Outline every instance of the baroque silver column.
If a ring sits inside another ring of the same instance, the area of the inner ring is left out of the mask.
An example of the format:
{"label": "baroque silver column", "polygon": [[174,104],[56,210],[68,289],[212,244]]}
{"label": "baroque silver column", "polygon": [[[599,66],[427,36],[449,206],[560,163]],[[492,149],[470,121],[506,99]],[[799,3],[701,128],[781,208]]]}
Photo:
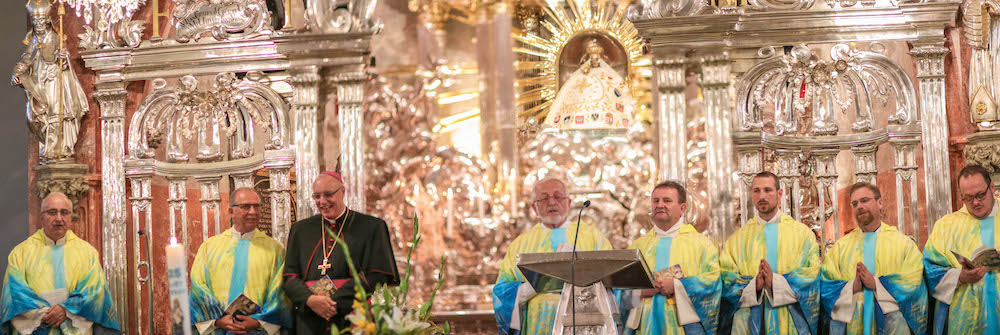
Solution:
{"label": "baroque silver column", "polygon": [[754,175],[762,171],[762,145],[760,132],[750,131],[746,132],[738,132],[733,135],[733,140],[738,157],[739,175],[739,193],[740,215],[739,226],[741,226],[755,215],[753,204],[750,197],[750,188]]}
{"label": "baroque silver column", "polygon": [[916,60],[919,85],[921,113],[921,130],[926,196],[928,231],[933,231],[933,226],[936,221],[952,211],[952,199],[948,144],[948,123],[945,106],[946,96],[944,65],[944,59],[948,53],[948,49],[939,42],[925,44],[914,43],[914,48],[909,52]]}
{"label": "baroque silver column", "polygon": [[[908,204],[910,207],[911,232],[910,236],[919,242],[920,232],[919,227],[918,204],[918,192],[916,178],[917,165],[915,152],[916,146],[920,143],[919,138],[915,137],[890,137],[889,141],[893,147],[894,151],[894,163],[893,167],[896,178],[897,220],[900,231],[905,233],[905,214],[904,205]],[[910,197],[908,202],[903,201],[903,183],[908,181]]]}
{"label": "baroque silver column", "polygon": [[728,51],[723,51],[701,56],[702,72],[699,82],[705,99],[706,123],[708,142],[708,162],[707,174],[709,206],[709,224],[708,233],[717,242],[721,242],[738,228],[734,221],[734,212],[732,206],[732,200],[734,192],[733,181],[733,147],[731,139],[732,115],[730,107],[731,102],[730,89],[731,80],[730,69],[730,57]]}
{"label": "baroque silver column", "polygon": [[876,182],[877,171],[876,158],[878,147],[877,145],[864,145],[866,146],[853,147],[851,149],[855,156],[856,167],[855,176],[857,181],[870,183],[874,185]]}
{"label": "baroque silver column", "polygon": [[362,105],[364,101],[363,90],[366,75],[362,70],[336,74],[334,80],[336,84],[338,117],[340,132],[340,167],[344,178],[345,200],[347,207],[364,213],[366,207],[365,190],[365,145],[363,132],[364,118]]}
{"label": "baroque silver column", "polygon": [[799,178],[801,175],[799,171],[800,165],[799,155],[802,152],[798,149],[779,149],[775,149],[778,157],[778,170],[776,174],[779,178],[780,188],[783,192],[781,203],[781,210],[790,215],[797,221],[801,221],[800,199],[798,195],[800,192],[800,185]]}
{"label": "baroque silver column", "polygon": [[[491,183],[502,187],[498,197],[508,196],[506,203],[512,206],[518,202],[520,180],[519,175],[519,154],[517,142],[518,134],[515,86],[514,53],[514,41],[510,36],[513,29],[511,15],[505,10],[496,13],[480,15],[476,27],[476,34],[479,45],[477,56],[480,85],[480,109],[481,151],[484,158],[495,154],[495,168],[491,172]],[[521,211],[510,211],[514,215],[518,215]]]}
{"label": "baroque silver column", "polygon": [[290,227],[291,222],[290,211],[290,182],[289,178],[291,165],[284,162],[274,162],[277,164],[271,165],[268,161],[265,165],[269,173],[270,181],[269,197],[271,202],[272,228],[272,236],[280,243],[284,246],[287,245],[287,237]]}
{"label": "baroque silver column", "polygon": [[316,214],[316,210],[310,197],[313,192],[312,183],[319,174],[319,145],[318,110],[320,102],[319,85],[320,79],[318,66],[312,65],[290,70],[292,76],[289,81],[293,87],[292,105],[293,111],[292,116],[294,131],[294,143],[296,150],[296,161],[295,170],[297,181],[296,197],[297,203],[297,218],[305,218]]}
{"label": "baroque silver column", "polygon": [[656,89],[654,93],[654,110],[657,120],[658,151],[658,174],[659,180],[675,180],[685,184],[687,180],[687,169],[686,146],[687,142],[686,131],[686,100],[684,92],[686,85],[685,79],[686,59],[683,55],[671,55],[667,57],[656,59],[654,63],[654,74]]}
{"label": "baroque silver column", "polygon": [[[836,186],[838,176],[836,166],[836,159],[840,149],[838,148],[813,149],[812,154],[815,166],[815,176],[817,181],[819,212],[818,223],[821,229],[820,234],[822,243],[820,249],[821,255],[825,254],[827,245],[832,245],[840,234],[840,228],[838,210],[838,192]],[[832,234],[828,234],[826,227],[826,200],[828,193],[831,201],[832,217],[832,221],[834,225]]]}
{"label": "baroque silver column", "polygon": [[122,317],[121,325],[123,333],[129,333],[128,314],[128,292],[126,288],[128,269],[126,242],[126,194],[124,163],[125,154],[124,129],[125,105],[127,94],[124,81],[111,83],[98,84],[94,96],[100,106],[102,148],[101,146],[102,182],[102,252],[103,264],[117,313]]}

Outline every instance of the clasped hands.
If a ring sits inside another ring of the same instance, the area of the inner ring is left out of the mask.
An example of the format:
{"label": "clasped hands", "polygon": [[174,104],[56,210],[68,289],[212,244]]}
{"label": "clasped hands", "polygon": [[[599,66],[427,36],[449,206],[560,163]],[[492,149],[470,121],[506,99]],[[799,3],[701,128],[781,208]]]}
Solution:
{"label": "clasped hands", "polygon": [[259,321],[248,316],[240,315],[235,316],[227,315],[216,320],[214,324],[216,328],[225,330],[226,332],[234,334],[244,334],[248,331],[261,327]]}
{"label": "clasped hands", "polygon": [[853,292],[856,293],[860,292],[864,289],[868,289],[874,291],[876,290],[876,284],[874,276],[861,261],[856,264],[856,279],[853,286]]}
{"label": "clasped hands", "polygon": [[770,265],[766,260],[762,259],[759,265],[758,272],[755,281],[755,287],[757,292],[759,292],[763,289],[771,290],[772,288],[773,271]]}
{"label": "clasped hands", "polygon": [[655,280],[653,289],[646,289],[641,291],[641,298],[650,297],[654,295],[659,294],[669,298],[673,296],[675,292],[674,289],[674,283],[672,279],[664,279],[660,278]]}
{"label": "clasped hands", "polygon": [[336,302],[331,299],[330,297],[322,295],[311,295],[308,299],[306,303],[316,314],[325,319],[328,320],[334,316],[337,312],[336,306]]}
{"label": "clasped hands", "polygon": [[60,305],[55,305],[47,310],[41,321],[45,324],[52,328],[58,328],[63,322],[67,320],[67,315],[66,311],[64,307]]}

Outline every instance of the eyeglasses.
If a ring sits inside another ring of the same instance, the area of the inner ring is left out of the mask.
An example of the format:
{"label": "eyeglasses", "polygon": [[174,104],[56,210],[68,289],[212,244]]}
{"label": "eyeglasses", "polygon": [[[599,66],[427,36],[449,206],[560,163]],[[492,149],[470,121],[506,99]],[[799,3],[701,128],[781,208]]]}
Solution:
{"label": "eyeglasses", "polygon": [[561,202],[567,199],[568,199],[568,197],[556,196],[552,197],[548,197],[542,198],[535,200],[536,203],[547,203],[551,200],[555,200],[557,202]]}
{"label": "eyeglasses", "polygon": [[850,206],[853,207],[851,208],[856,207],[860,204],[867,204],[875,199],[869,197],[866,197],[856,200],[850,202]]}
{"label": "eyeglasses", "polygon": [[262,205],[259,203],[256,203],[252,204],[232,204],[231,207],[237,207],[245,211],[247,211],[251,209],[251,208],[259,210],[260,209]]}
{"label": "eyeglasses", "polygon": [[981,202],[986,200],[989,194],[989,189],[987,189],[982,192],[978,193],[973,196],[962,196],[962,201],[965,203],[971,204],[975,201],[979,201]]}
{"label": "eyeglasses", "polygon": [[336,190],[332,192],[328,192],[314,193],[311,196],[313,200],[319,200],[322,198],[330,198],[332,197],[342,190],[343,190],[343,187],[341,187]]}
{"label": "eyeglasses", "polygon": [[42,212],[42,213],[48,216],[53,217],[54,217],[58,215],[64,216],[68,216],[67,217],[72,215],[72,211],[64,209],[60,210],[56,209],[50,209]]}

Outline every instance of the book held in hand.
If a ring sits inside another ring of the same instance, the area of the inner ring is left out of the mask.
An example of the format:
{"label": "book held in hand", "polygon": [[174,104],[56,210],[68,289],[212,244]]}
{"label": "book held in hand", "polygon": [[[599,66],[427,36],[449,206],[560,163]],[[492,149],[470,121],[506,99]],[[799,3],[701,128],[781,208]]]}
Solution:
{"label": "book held in hand", "polygon": [[973,268],[981,266],[987,267],[990,271],[1000,271],[1000,255],[996,249],[985,246],[981,246],[972,252],[969,258],[963,256],[952,250],[953,254],[963,266]]}
{"label": "book held in hand", "polygon": [[665,268],[658,271],[654,274],[655,280],[665,280],[680,279],[685,278],[683,273],[679,264]]}
{"label": "book held in hand", "polygon": [[223,313],[226,315],[239,316],[237,315],[247,316],[255,314],[260,313],[261,307],[254,302],[243,294],[240,295],[240,296],[233,300]]}

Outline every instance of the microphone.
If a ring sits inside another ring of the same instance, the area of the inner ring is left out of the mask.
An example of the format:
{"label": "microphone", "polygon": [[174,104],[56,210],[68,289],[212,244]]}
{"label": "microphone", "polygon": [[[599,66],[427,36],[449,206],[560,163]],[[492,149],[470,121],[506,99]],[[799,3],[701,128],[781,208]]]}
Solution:
{"label": "microphone", "polygon": [[572,286],[571,295],[573,335],[576,335],[577,326],[575,317],[576,313],[575,302],[576,302],[575,295],[576,290],[575,279],[575,263],[577,256],[576,249],[577,251],[577,242],[580,229],[580,225],[582,217],[582,211],[591,205],[591,200],[586,200],[583,205],[578,214],[577,227],[575,233],[572,251],[571,262],[571,278]]}

